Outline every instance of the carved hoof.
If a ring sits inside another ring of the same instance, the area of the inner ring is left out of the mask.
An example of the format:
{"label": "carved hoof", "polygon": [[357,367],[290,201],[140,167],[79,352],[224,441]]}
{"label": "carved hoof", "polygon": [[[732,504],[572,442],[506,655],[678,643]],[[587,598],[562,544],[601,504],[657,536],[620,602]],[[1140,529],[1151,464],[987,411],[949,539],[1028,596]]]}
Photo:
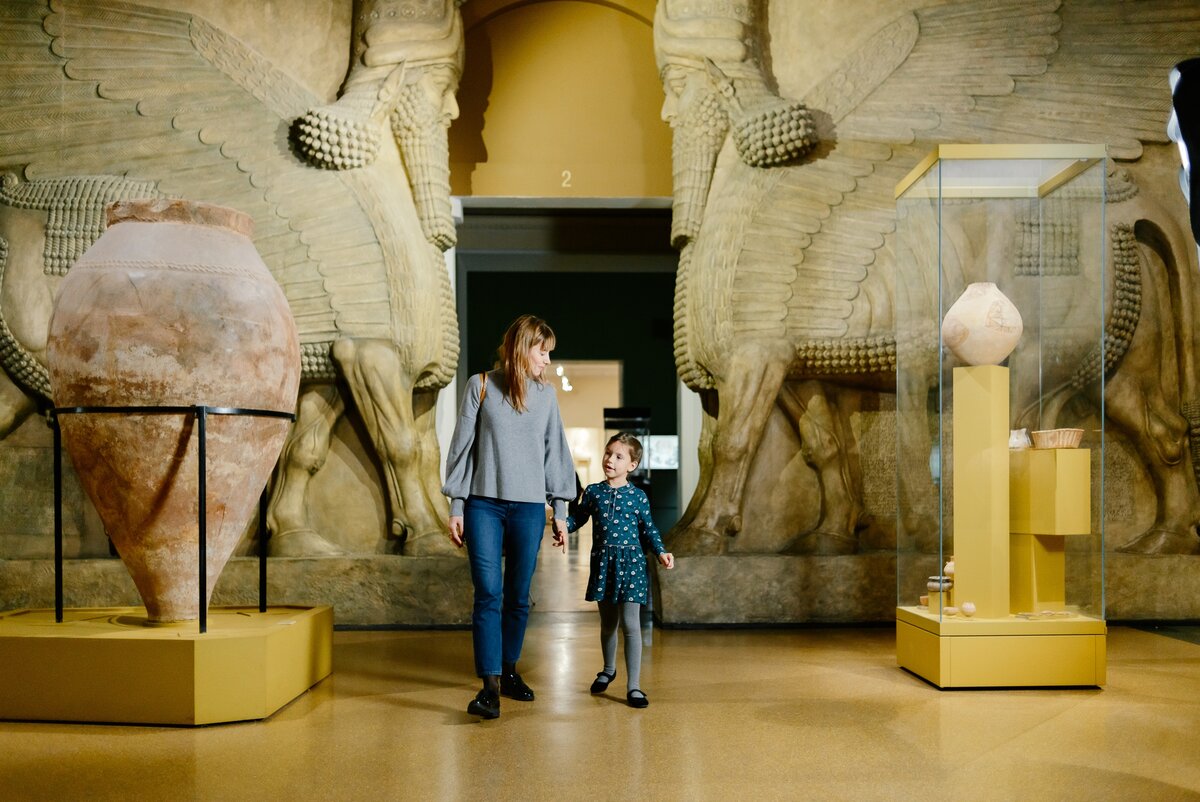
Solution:
{"label": "carved hoof", "polygon": [[348,552],[331,543],[313,529],[297,529],[273,535],[268,542],[268,552],[271,557],[343,556]]}
{"label": "carved hoof", "polygon": [[465,550],[455,546],[445,531],[436,530],[417,535],[408,537],[403,544],[401,552],[404,556],[446,556],[465,557]]}
{"label": "carved hoof", "polygon": [[1144,554],[1195,554],[1200,553],[1200,540],[1191,529],[1181,531],[1155,528],[1149,530],[1130,541],[1119,547],[1118,551],[1125,553]]}
{"label": "carved hoof", "polygon": [[696,527],[688,527],[684,529],[672,531],[665,540],[670,550],[677,556],[702,556],[723,554],[726,549],[727,538],[714,531]]}
{"label": "carved hoof", "polygon": [[831,555],[848,555],[858,553],[858,544],[856,539],[837,532],[816,530],[797,536],[784,551],[790,554]]}

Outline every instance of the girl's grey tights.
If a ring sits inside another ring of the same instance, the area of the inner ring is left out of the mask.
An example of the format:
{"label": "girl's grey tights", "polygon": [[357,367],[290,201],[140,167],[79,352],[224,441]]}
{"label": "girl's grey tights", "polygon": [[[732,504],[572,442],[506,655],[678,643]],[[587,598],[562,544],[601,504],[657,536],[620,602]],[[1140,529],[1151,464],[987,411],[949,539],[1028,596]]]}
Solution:
{"label": "girl's grey tights", "polygon": [[640,616],[641,604],[634,602],[614,602],[599,601],[598,605],[601,622],[601,643],[604,661],[604,672],[612,676],[616,674],[615,666],[617,642],[616,632],[619,624],[624,636],[624,653],[627,675],[627,691],[640,688],[640,670],[642,651],[642,642],[640,624]]}

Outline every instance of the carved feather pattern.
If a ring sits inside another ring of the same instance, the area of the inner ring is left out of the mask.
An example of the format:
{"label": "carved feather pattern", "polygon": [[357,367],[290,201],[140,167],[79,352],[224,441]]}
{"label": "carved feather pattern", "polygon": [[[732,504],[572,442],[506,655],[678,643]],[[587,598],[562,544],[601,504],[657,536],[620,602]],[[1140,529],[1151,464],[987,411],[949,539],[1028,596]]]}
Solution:
{"label": "carved feather pattern", "polygon": [[[721,297],[727,298],[734,332],[762,337],[786,336],[795,343],[821,338],[878,335],[892,327],[887,239],[895,227],[894,187],[936,142],[1106,142],[1115,158],[1138,158],[1144,141],[1164,141],[1170,100],[1165,77],[1173,63],[1200,53],[1200,6],[1153,0],[1142,2],[1015,0],[1001,3],[973,0],[908,13],[886,26],[809,93],[804,102],[832,118],[822,136],[828,149],[804,164],[772,170],[770,179],[750,176],[754,168],[731,164],[728,195],[744,194],[741,203],[711,196],[705,224],[717,241],[698,245],[697,259],[710,263],[722,247],[733,245],[738,267]],[[720,290],[708,273],[722,268],[708,263],[689,277],[689,294],[704,282]],[[748,222],[735,228],[732,217],[745,212]]]}
{"label": "carved feather pattern", "polygon": [[[310,364],[315,356],[328,362],[326,343],[343,336],[397,339],[399,319],[427,319],[413,310],[444,294],[447,280],[439,253],[422,239],[410,247],[410,233],[394,222],[393,190],[375,191],[371,186],[405,181],[401,171],[342,174],[310,168],[292,153],[287,135],[292,118],[322,101],[234,37],[194,15],[124,3],[53,0],[49,3],[9,2],[0,11],[0,152],[4,167],[22,169],[27,179],[102,172],[155,181],[163,194],[231,206],[252,215],[256,223],[255,244],[287,295],[305,348],[306,374],[328,372],[329,365]],[[424,327],[406,346],[417,370],[433,369],[443,384],[455,367],[457,337],[447,338],[440,328],[455,325],[452,314],[446,325]]]}

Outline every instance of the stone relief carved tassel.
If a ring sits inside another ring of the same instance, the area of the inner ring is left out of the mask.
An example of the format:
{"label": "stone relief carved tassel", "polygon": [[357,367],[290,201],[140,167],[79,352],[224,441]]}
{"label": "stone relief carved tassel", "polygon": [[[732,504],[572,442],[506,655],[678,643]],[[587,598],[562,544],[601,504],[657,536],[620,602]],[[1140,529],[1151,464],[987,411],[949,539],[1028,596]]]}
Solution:
{"label": "stone relief carved tassel", "polygon": [[312,108],[294,122],[294,136],[301,153],[315,166],[340,170],[360,168],[373,162],[378,152],[385,120],[395,108],[400,86],[417,79],[407,71],[440,62],[456,63],[461,74],[462,34],[458,3],[453,0],[438,0],[432,3],[415,0],[358,0],[354,12],[354,44],[351,67],[339,98],[335,103]]}

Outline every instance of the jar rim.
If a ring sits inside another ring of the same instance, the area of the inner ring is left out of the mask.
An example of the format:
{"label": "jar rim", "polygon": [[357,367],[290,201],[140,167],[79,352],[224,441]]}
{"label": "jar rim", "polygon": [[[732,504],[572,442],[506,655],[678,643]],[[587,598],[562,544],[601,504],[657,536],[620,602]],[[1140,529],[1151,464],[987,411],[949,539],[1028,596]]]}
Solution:
{"label": "jar rim", "polygon": [[249,237],[253,235],[254,221],[249,215],[231,208],[207,203],[176,198],[143,198],[116,201],[106,206],[106,226],[110,227],[123,222],[172,222],[225,228]]}

